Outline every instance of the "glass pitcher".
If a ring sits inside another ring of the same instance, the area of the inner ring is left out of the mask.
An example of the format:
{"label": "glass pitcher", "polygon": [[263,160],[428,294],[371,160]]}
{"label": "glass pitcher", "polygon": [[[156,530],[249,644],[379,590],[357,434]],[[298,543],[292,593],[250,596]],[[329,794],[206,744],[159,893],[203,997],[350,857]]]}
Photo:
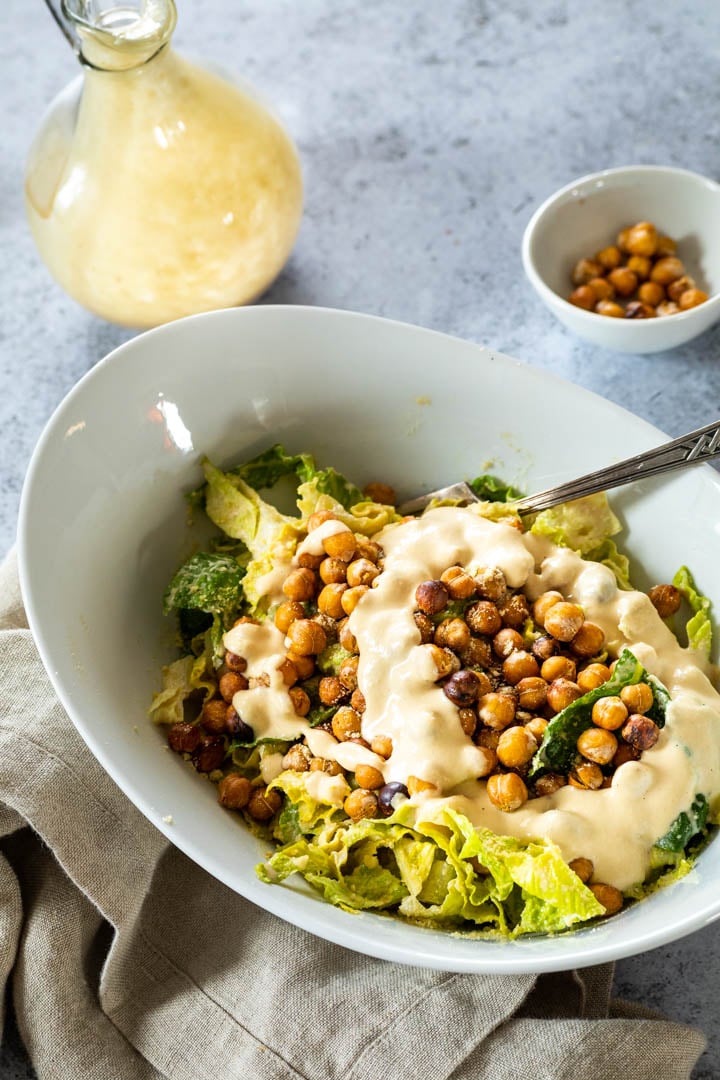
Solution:
{"label": "glass pitcher", "polygon": [[32,233],[41,256],[62,287],[85,307],[110,321],[142,329],[189,314],[251,302],[269,286],[285,264],[295,239],[302,211],[302,177],[297,152],[282,126],[253,94],[178,56],[169,44],[177,16],[173,0],[62,0],[62,15],[47,3],[83,63],[83,76],[72,83],[52,102],[31,148],[26,175],[26,204]]}

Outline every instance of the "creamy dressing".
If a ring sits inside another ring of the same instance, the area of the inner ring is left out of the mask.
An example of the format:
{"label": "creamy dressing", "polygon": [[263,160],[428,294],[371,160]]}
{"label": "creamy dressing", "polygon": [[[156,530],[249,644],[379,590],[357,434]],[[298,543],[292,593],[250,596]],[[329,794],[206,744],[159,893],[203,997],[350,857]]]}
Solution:
{"label": "creamy dressing", "polygon": [[[307,536],[298,546],[296,555],[307,554],[318,557],[324,554],[323,541],[330,536],[342,532],[350,532],[349,527],[339,520],[331,518],[321,523],[317,528],[310,532]],[[297,558],[293,561],[297,562]]]}
{"label": "creamy dressing", "polygon": [[[280,738],[304,734],[312,752],[352,770],[360,763],[374,764],[388,780],[406,781],[412,775],[435,786],[414,801],[418,820],[435,815],[442,806],[454,806],[477,825],[525,839],[545,838],[558,844],[566,861],[581,856],[593,860],[596,878],[624,889],[646,877],[651,847],[700,791],[711,801],[720,793],[720,697],[710,682],[701,659],[679,645],[644,593],[619,590],[611,571],[547,540],[483,518],[470,508],[441,507],[401,525],[388,526],[377,537],[385,552],[384,571],[351,614],[349,625],[359,646],[358,684],[366,699],[361,732],[369,743],[376,733],[391,737],[394,751],[387,761],[351,742],[340,742],[296,717],[277,667],[285,654],[282,634],[271,624],[242,624],[225,635],[226,647],[248,659],[248,674],[268,673],[272,685],[238,693],[232,703],[256,732]],[[658,743],[637,762],[628,762],[616,771],[611,788],[590,792],[566,786],[550,796],[531,800],[513,814],[500,811],[488,799],[484,781],[477,781],[485,763],[482,753],[462,731],[457,710],[440,688],[428,649],[422,648],[414,619],[416,586],[456,564],[467,567],[498,566],[512,588],[523,588],[531,599],[554,587],[582,606],[587,619],[601,626],[613,653],[629,646],[644,666],[664,683],[672,697]],[[341,786],[322,786],[339,801]]]}

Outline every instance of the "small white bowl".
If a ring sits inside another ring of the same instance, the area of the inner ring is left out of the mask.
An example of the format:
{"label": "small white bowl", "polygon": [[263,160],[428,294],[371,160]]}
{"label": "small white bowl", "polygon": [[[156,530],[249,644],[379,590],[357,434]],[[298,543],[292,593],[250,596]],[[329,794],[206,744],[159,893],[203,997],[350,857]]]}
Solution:
{"label": "small white bowl", "polygon": [[[566,326],[583,339],[614,350],[632,353],[650,353],[679,346],[698,336],[720,319],[720,184],[684,169],[656,166],[630,166],[601,171],[575,180],[550,197],[536,210],[526,228],[521,248],[525,273],[544,303]],[[572,290],[571,272],[576,261],[614,243],[618,231],[639,221],[652,221],[662,233],[673,238],[688,272],[710,298],[698,307],[670,316],[644,320],[618,319],[589,312],[570,304],[567,297]]]}

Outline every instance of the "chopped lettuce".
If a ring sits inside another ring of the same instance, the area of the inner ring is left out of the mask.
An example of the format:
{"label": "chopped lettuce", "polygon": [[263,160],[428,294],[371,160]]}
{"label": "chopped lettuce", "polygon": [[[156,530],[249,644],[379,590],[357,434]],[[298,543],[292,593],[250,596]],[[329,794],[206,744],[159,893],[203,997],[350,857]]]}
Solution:
{"label": "chopped lettuce", "polygon": [[220,614],[238,606],[242,579],[246,570],[235,559],[225,555],[200,552],[191,557],[175,574],[164,595],[163,606],[166,615],[173,609],[192,609],[211,614]]}
{"label": "chopped lettuce", "polygon": [[149,712],[151,719],[158,724],[171,724],[182,722],[184,718],[184,704],[191,695],[200,691],[206,699],[215,691],[215,681],[208,676],[206,659],[204,655],[197,657],[187,655],[162,669],[163,688],[155,694]]}
{"label": "chopped lettuce", "polygon": [[691,840],[703,832],[708,821],[709,806],[707,798],[702,794],[698,794],[687,812],[681,812],[672,824],[666,834],[656,841],[655,847],[665,851],[680,853],[686,849]]}
{"label": "chopped lettuce", "polygon": [[672,583],[681,593],[690,606],[694,613],[686,625],[686,630],[689,647],[695,649],[709,657],[712,645],[712,625],[710,617],[711,607],[711,600],[698,591],[693,577],[687,566],[682,566],[675,575]]}
{"label": "chopped lettuce", "polygon": [[[303,836],[316,834],[323,829],[344,818],[344,814],[337,803],[318,801],[308,792],[308,774],[287,769],[271,783],[270,787],[282,791],[286,796],[282,808],[273,825],[273,836],[282,845],[296,842]],[[350,793],[350,789],[343,777],[339,776],[334,780],[341,797]]]}
{"label": "chopped lettuce", "polygon": [[509,502],[523,497],[523,492],[512,485],[490,474],[483,474],[468,482],[469,486],[480,500],[490,502]]}
{"label": "chopped lettuce", "polygon": [[403,520],[392,506],[362,499],[362,493],[358,502],[348,507],[322,488],[318,477],[298,485],[298,508],[304,523],[315,512],[326,510],[331,511],[341,521],[354,531],[368,536],[372,536],[388,525]]}
{"label": "chopped lettuce", "polygon": [[609,506],[605,493],[598,493],[557,506],[541,512],[535,517],[530,530],[533,534],[545,536],[555,543],[573,549],[583,556],[587,555],[621,530],[621,524]]}
{"label": "chopped lettuce", "polygon": [[315,462],[310,454],[288,455],[281,444],[275,444],[252,459],[229,470],[230,475],[239,477],[248,485],[256,490],[271,488],[283,477],[291,475],[301,476],[308,471],[315,472]]}
{"label": "chopped lettuce", "polygon": [[353,654],[344,649],[338,642],[327,646],[317,657],[317,668],[325,675],[337,675],[342,664],[346,660],[351,658]]}

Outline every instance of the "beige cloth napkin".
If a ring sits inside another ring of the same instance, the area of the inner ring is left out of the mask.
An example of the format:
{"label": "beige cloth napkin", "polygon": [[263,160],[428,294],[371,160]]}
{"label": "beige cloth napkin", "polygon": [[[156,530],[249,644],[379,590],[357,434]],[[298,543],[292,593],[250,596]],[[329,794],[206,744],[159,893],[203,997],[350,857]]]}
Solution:
{"label": "beige cloth napkin", "polygon": [[27,628],[12,554],[0,569],[0,980],[11,983],[19,1030],[41,1080],[205,1080],[397,1080],[418,1076],[426,1080],[538,1080],[589,1076],[612,1080],[686,1079],[705,1045],[701,1033],[642,1010],[610,1002],[611,966],[539,977],[458,975],[407,968],[354,954],[286,924],[229,891],[170,845],[124,796],[93,758],[56,699]]}

